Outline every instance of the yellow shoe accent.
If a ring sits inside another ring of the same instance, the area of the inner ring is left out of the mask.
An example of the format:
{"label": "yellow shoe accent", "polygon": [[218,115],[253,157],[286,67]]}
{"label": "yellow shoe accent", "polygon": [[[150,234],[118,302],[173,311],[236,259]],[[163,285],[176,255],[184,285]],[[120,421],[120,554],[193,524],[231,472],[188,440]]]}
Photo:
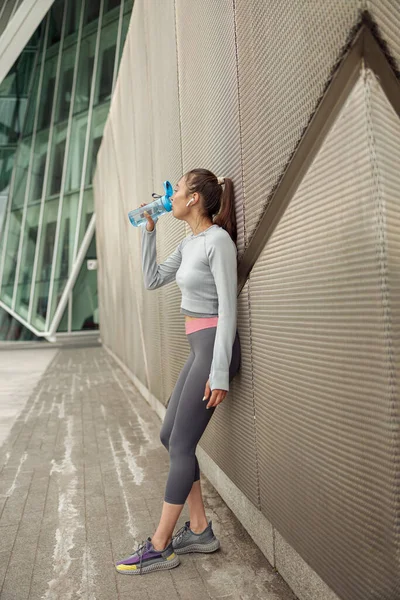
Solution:
{"label": "yellow shoe accent", "polygon": [[174,558],[175,557],[175,553],[172,553],[171,555],[167,557],[167,560],[170,560]]}
{"label": "yellow shoe accent", "polygon": [[137,570],[137,566],[135,565],[125,565],[121,564],[123,565],[117,565],[117,570],[122,571],[128,571]]}

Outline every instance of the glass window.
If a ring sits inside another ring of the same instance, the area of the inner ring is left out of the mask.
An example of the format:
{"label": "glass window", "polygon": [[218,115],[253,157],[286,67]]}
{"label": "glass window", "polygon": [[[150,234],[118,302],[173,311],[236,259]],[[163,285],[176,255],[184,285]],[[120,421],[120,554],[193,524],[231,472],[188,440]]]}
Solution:
{"label": "glass window", "polygon": [[25,118],[24,129],[24,136],[32,134],[34,124],[34,120],[37,106],[37,98],[38,86],[40,74],[40,66],[37,66],[34,76],[34,81],[29,95],[27,109]]}
{"label": "glass window", "polygon": [[82,40],[80,52],[78,71],[76,90],[75,95],[74,114],[87,110],[88,110],[93,73],[95,47],[96,39],[96,35],[94,34]]}
{"label": "glass window", "polygon": [[94,210],[94,206],[93,189],[89,187],[84,193],[82,205],[81,220],[79,233],[78,244],[78,248],[81,246],[84,236],[87,230]]}
{"label": "glass window", "polygon": [[105,5],[105,11],[109,11],[113,9],[114,8],[119,7],[121,3],[121,0],[106,0]]}
{"label": "glass window", "polygon": [[82,3],[75,0],[70,0],[69,2],[67,18],[65,35],[67,36],[72,34],[78,31]]}
{"label": "glass window", "polygon": [[[124,15],[122,23],[122,30],[121,37],[120,50],[118,60],[119,62],[121,59],[122,55],[129,25],[131,14],[129,13]],[[119,67],[119,63],[118,61],[118,65]]]}
{"label": "glass window", "polygon": [[70,295],[65,309],[57,330],[57,332],[67,332],[68,330],[68,319],[69,307],[71,295]]}
{"label": "glass window", "polygon": [[59,122],[67,119],[69,114],[69,110],[71,102],[71,95],[73,79],[73,71],[74,73],[73,66],[68,69],[62,72],[61,77],[61,83],[59,91],[59,102],[57,120]]}
{"label": "glass window", "polygon": [[100,105],[93,110],[92,117],[91,131],[87,166],[85,182],[85,186],[89,186],[92,182],[96,164],[97,153],[101,143],[105,124],[107,118],[109,107],[108,103],[105,105]]}
{"label": "glass window", "polygon": [[70,107],[72,99],[72,88],[75,62],[77,45],[75,44],[73,47],[64,52],[62,56],[60,72],[60,77],[57,103],[58,105],[56,115],[56,121],[59,122],[68,119]]}
{"label": "glass window", "polygon": [[32,280],[34,261],[38,229],[40,206],[37,205],[28,207],[25,224],[21,260],[17,293],[16,312],[21,313],[23,309],[27,310],[29,306],[30,293]]}
{"label": "glass window", "polygon": [[33,163],[31,174],[31,180],[29,194],[29,203],[34,203],[40,201],[43,191],[45,171],[49,148],[48,149],[49,129],[37,134],[35,144]]}
{"label": "glass window", "polygon": [[72,266],[75,238],[79,197],[79,193],[74,193],[64,197],[62,210],[60,230],[57,249],[53,291],[50,312],[50,323],[53,318],[68,278]]}
{"label": "glass window", "polygon": [[88,115],[87,113],[73,120],[71,135],[69,142],[69,148],[65,189],[66,193],[73,190],[79,189],[81,184],[82,171],[86,136]]}
{"label": "glass window", "polygon": [[17,157],[16,169],[14,179],[14,188],[12,198],[12,207],[15,208],[22,207],[24,203],[29,165],[31,149],[32,138],[27,138],[29,139],[21,141]]}
{"label": "glass window", "polygon": [[46,128],[50,125],[55,89],[56,73],[56,69],[57,63],[55,57],[46,61],[44,67],[44,73],[39,108],[39,115],[38,130]]}
{"label": "glass window", "polygon": [[87,260],[96,258],[96,240],[94,234],[81,267],[79,274],[73,289],[72,306],[72,323],[71,327],[72,331],[76,331],[88,329],[98,329],[98,308],[97,285],[97,270],[88,270],[87,265]]}
{"label": "glass window", "polygon": [[52,155],[52,169],[51,176],[49,182],[49,186],[48,195],[53,195],[59,193],[61,188],[65,150],[66,142],[66,138],[56,143],[53,150]]}
{"label": "glass window", "polygon": [[103,29],[101,33],[98,67],[98,72],[96,84],[96,96],[95,105],[111,98],[116,48],[116,41],[118,25],[118,20],[116,20],[108,26]]}
{"label": "glass window", "polygon": [[3,220],[5,213],[9,191],[11,178],[14,165],[16,149],[14,148],[0,148],[0,240]]}
{"label": "glass window", "polygon": [[64,8],[67,3],[63,0],[56,0],[52,7],[50,11],[49,17],[50,21],[49,26],[48,43],[48,47],[53,45],[59,42],[61,38],[62,26],[63,20]]}
{"label": "glass window", "polygon": [[21,228],[22,214],[22,209],[12,210],[10,216],[9,226],[6,250],[4,269],[2,280],[1,295],[1,300],[10,307],[12,302],[14,282],[16,271],[17,259]]}
{"label": "glass window", "polygon": [[45,202],[43,217],[43,221],[38,258],[33,304],[32,324],[42,331],[44,331],[48,305],[48,300],[50,284],[50,280],[57,223],[58,203],[58,199]]}
{"label": "glass window", "polygon": [[114,43],[113,45],[105,49],[101,56],[101,65],[99,85],[98,102],[103,102],[110,99],[111,97],[114,68],[116,46]]}
{"label": "glass window", "polygon": [[84,24],[87,24],[93,21],[98,18],[99,14],[100,6],[100,0],[86,0]]}
{"label": "glass window", "polygon": [[66,143],[66,139],[68,123],[64,122],[54,128],[53,133],[52,146],[50,154],[50,164],[46,196],[52,196],[59,193],[61,189],[62,178],[63,174],[64,162]]}

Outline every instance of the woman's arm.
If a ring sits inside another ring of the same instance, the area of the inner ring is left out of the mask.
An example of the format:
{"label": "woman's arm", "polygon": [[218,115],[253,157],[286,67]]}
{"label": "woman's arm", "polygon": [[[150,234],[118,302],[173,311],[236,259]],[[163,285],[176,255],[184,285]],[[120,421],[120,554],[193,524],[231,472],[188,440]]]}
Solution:
{"label": "woman's arm", "polygon": [[156,226],[152,231],[148,231],[146,227],[142,225],[142,267],[144,279],[144,284],[146,289],[153,290],[169,283],[175,279],[175,275],[181,263],[181,251],[182,241],[178,246],[174,252],[161,264],[158,265],[156,259]]}
{"label": "woman's arm", "polygon": [[237,249],[232,239],[227,235],[221,235],[212,243],[208,242],[207,252],[209,260],[210,268],[213,274],[218,296],[218,321],[213,353],[213,358],[209,378],[210,389],[229,390],[229,369],[232,356],[232,350],[237,328]]}

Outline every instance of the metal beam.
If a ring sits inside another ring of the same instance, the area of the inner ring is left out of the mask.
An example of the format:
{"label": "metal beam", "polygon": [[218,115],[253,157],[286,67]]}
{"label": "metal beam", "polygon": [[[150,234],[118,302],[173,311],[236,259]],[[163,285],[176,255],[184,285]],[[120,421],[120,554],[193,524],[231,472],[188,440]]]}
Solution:
{"label": "metal beam", "polygon": [[54,0],[24,0],[10,19],[5,29],[0,37],[0,85],[19,56],[29,41],[35,31],[53,4]]}

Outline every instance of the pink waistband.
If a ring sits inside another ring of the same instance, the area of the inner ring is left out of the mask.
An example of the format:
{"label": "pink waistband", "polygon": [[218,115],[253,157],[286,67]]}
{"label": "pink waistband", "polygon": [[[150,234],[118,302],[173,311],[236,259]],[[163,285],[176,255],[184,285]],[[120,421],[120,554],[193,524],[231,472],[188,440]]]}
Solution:
{"label": "pink waistband", "polygon": [[218,322],[218,316],[213,317],[201,317],[185,321],[185,326],[186,334],[194,333],[195,332],[207,328],[216,327]]}

